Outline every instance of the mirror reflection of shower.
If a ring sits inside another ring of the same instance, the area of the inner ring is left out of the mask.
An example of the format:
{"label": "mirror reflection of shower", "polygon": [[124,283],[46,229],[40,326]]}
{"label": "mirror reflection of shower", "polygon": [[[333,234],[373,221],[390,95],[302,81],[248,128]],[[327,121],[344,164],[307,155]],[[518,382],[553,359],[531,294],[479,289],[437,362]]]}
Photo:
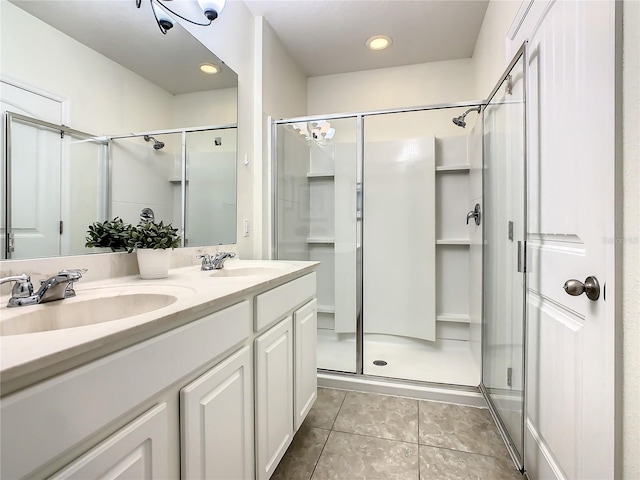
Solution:
{"label": "mirror reflection of shower", "polygon": [[454,124],[460,127],[465,128],[466,126],[465,118],[467,114],[473,111],[480,113],[481,109],[480,105],[479,107],[474,107],[469,109],[466,111],[461,115],[457,117],[454,117],[452,120]]}
{"label": "mirror reflection of shower", "polygon": [[153,137],[148,135],[144,135],[143,139],[147,142],[153,140],[154,144],[153,147],[155,150],[159,150],[163,148],[165,145],[165,143],[157,140]]}

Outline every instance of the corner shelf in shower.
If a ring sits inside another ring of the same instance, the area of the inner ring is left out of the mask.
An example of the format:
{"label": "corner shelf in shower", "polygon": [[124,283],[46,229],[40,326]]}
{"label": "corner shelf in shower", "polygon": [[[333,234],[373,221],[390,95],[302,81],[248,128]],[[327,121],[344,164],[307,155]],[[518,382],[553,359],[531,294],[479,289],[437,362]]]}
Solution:
{"label": "corner shelf in shower", "polygon": [[443,322],[466,323],[470,323],[470,316],[466,314],[440,314],[436,316],[436,321]]}
{"label": "corner shelf in shower", "polygon": [[440,239],[436,240],[436,245],[453,245],[467,246],[471,245],[469,239]]}
{"label": "corner shelf in shower", "polygon": [[335,244],[335,238],[327,237],[309,237],[311,238],[307,238],[307,243],[310,244],[322,244],[331,245]]}
{"label": "corner shelf in shower", "polygon": [[329,305],[318,305],[317,308],[317,313],[334,314],[335,312],[335,306]]}
{"label": "corner shelf in shower", "polygon": [[459,165],[450,165],[436,166],[436,172],[467,172],[471,169],[469,164],[461,164]]}
{"label": "corner shelf in shower", "polygon": [[334,179],[335,175],[334,173],[313,173],[309,172],[308,174],[307,172],[307,177],[309,180],[318,179]]}

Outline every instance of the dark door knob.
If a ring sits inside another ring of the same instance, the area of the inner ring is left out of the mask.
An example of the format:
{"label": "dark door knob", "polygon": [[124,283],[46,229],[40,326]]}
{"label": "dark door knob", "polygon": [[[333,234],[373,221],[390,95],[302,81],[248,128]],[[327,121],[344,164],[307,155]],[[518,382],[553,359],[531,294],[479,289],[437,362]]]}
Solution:
{"label": "dark door knob", "polygon": [[593,301],[599,300],[600,292],[600,286],[597,278],[593,276],[590,276],[585,279],[584,283],[574,279],[567,280],[563,287],[566,293],[573,296],[578,296],[585,292],[588,298]]}

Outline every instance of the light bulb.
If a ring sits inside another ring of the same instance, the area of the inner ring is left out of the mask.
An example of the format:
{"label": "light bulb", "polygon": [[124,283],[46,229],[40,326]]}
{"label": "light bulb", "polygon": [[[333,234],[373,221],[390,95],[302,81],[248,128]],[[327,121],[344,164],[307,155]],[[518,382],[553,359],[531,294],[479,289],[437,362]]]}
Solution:
{"label": "light bulb", "polygon": [[209,21],[215,20],[220,14],[224,8],[226,4],[226,0],[198,0],[198,3],[202,9],[205,16]]}

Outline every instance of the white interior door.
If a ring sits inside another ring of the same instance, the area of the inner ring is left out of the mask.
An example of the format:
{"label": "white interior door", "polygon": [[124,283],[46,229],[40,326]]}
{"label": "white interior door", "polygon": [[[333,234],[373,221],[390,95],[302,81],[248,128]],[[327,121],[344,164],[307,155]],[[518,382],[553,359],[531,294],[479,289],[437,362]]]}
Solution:
{"label": "white interior door", "polygon": [[[525,465],[531,478],[614,479],[614,433],[615,281],[614,180],[615,144],[615,1],[589,2],[538,2],[546,7],[528,34],[531,40],[528,60],[530,87],[530,202],[528,270],[530,274],[528,310],[527,443]],[[570,296],[562,289],[566,280],[576,279],[583,283],[588,276],[597,277],[601,289],[599,297],[591,301],[586,295]]]}
{"label": "white interior door", "polygon": [[[11,223],[10,228],[15,243],[11,258],[26,258],[56,256],[60,254],[60,218],[61,137],[59,133],[18,122],[11,122]],[[25,115],[58,124],[62,123],[62,104],[55,100],[42,96],[2,81],[1,88],[1,107],[3,114],[8,111]],[[5,232],[3,232],[3,248],[5,239]],[[4,192],[5,178],[2,182]]]}

